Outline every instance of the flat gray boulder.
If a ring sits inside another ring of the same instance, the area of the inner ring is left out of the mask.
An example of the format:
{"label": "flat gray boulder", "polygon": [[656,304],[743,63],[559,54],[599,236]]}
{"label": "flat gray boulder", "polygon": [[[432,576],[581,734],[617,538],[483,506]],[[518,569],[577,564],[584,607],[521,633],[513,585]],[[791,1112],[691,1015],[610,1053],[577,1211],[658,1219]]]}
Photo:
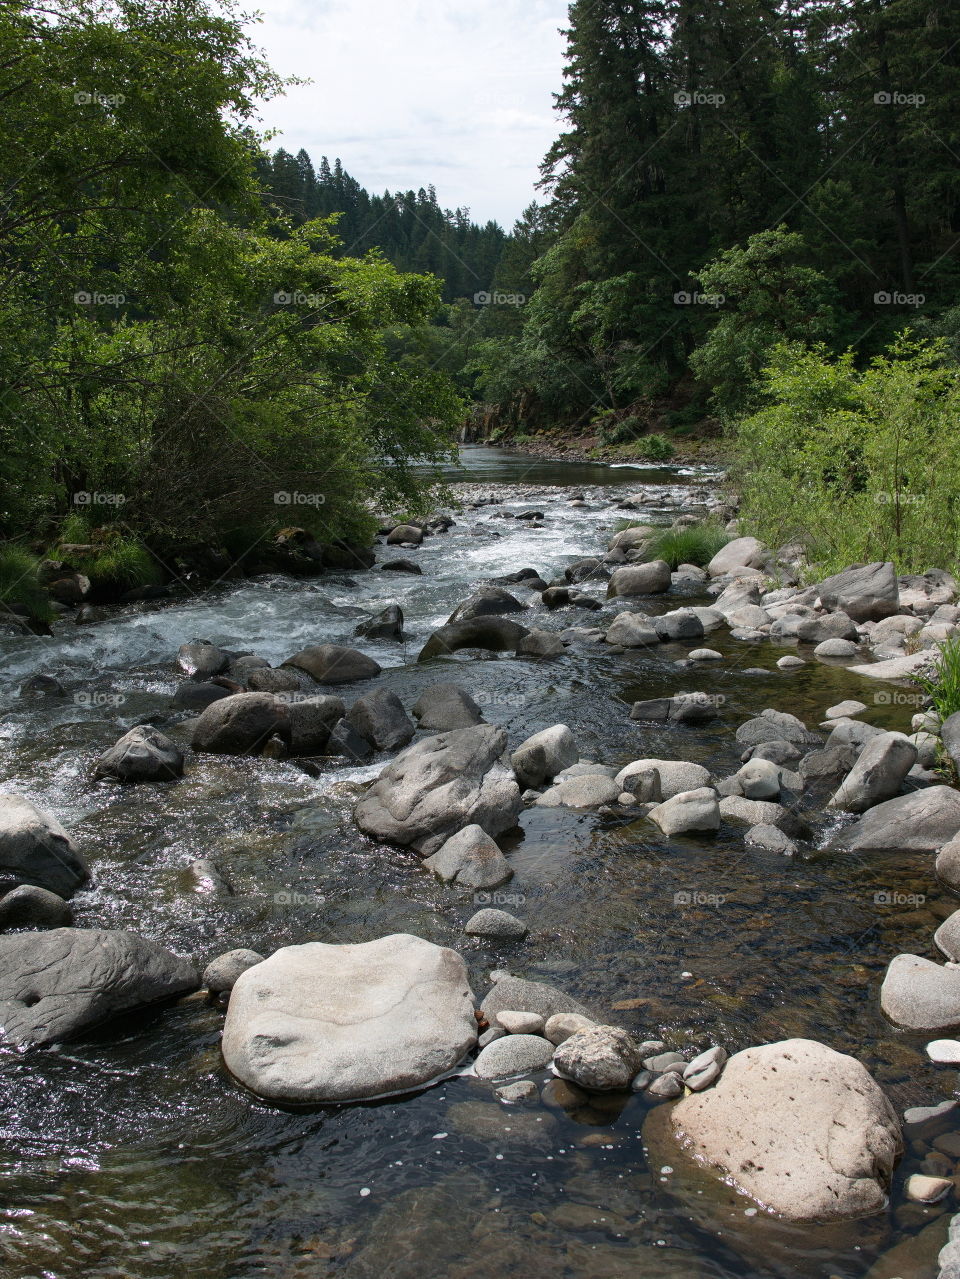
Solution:
{"label": "flat gray boulder", "polygon": [[193,992],[200,986],[199,976],[191,961],[177,956],[133,932],[59,928],[48,931],[0,936],[0,1034],[10,1045],[46,1044],[67,1040],[114,1017]]}
{"label": "flat gray boulder", "polygon": [[423,865],[445,882],[478,889],[496,888],[512,877],[514,871],[496,843],[479,825],[469,825],[458,831],[443,843],[437,851],[425,859]]}
{"label": "flat gray boulder", "polygon": [[922,1031],[938,1031],[960,1026],[960,969],[947,968],[925,958],[909,954],[899,954],[890,962],[880,992],[881,1008],[888,1018],[897,1025],[907,1029]]}
{"label": "flat gray boulder", "polygon": [[94,769],[94,778],[109,778],[128,783],[175,781],[183,775],[184,755],[177,745],[156,728],[149,726],[137,726],[124,735],[100,757]]}
{"label": "flat gray boulder", "polygon": [[823,606],[833,612],[841,610],[856,622],[879,621],[900,611],[898,582],[894,565],[890,562],[876,562],[867,565],[851,568],[825,579],[815,588]]}
{"label": "flat gray boulder", "polygon": [[69,834],[52,815],[45,813],[26,797],[3,791],[0,795],[0,884],[8,886],[31,884],[68,899],[89,878],[89,871]]}
{"label": "flat gray boulder", "polygon": [[630,789],[629,781],[632,776],[655,770],[659,773],[662,800],[667,800],[684,791],[692,791],[710,784],[710,771],[703,766],[691,762],[657,759],[639,759],[629,764],[616,775],[615,780],[621,791]]}
{"label": "flat gray boulder", "polygon": [[887,732],[872,737],[866,742],[853,767],[829,802],[829,807],[857,813],[861,813],[898,794],[907,775],[918,760],[918,748],[901,733]]}
{"label": "flat gray boulder", "polygon": [[504,730],[484,724],[431,736],[410,746],[388,765],[355,808],[355,818],[361,830],[377,838],[413,848],[425,856],[437,851],[453,833],[475,824],[492,836],[514,827],[521,810],[520,792],[512,772],[499,761],[507,743]]}
{"label": "flat gray boulder", "polygon": [[375,660],[355,649],[333,644],[325,644],[317,646],[308,646],[285,661],[282,666],[297,668],[304,671],[318,683],[327,684],[343,684],[368,679],[381,673],[381,667]]}
{"label": "flat gray boulder", "polygon": [[691,832],[715,832],[720,828],[721,810],[716,791],[705,786],[689,791],[679,793],[650,809],[647,815],[667,836]]}
{"label": "flat gray boulder", "polygon": [[669,1116],[676,1139],[701,1163],[715,1168],[745,1194],[791,1221],[822,1221],[852,1219],[881,1211],[886,1206],[889,1181],[902,1145],[900,1122],[887,1096],[858,1060],[811,1040],[793,1039],[748,1049],[732,1056],[714,1087],[682,1098]]}
{"label": "flat gray boulder", "polygon": [[525,922],[505,911],[494,908],[486,907],[477,911],[467,922],[464,927],[465,933],[470,936],[484,937],[500,940],[522,940],[528,935],[528,927]]}
{"label": "flat gray boulder", "polygon": [[309,943],[283,948],[238,976],[232,990],[223,1032],[222,1051],[227,1069],[253,1093],[273,1101],[297,1103],[347,1102],[407,1091],[431,1082],[457,1066],[477,1043],[473,998],[465,965],[458,953],[409,934],[397,934],[358,944]]}
{"label": "flat gray boulder", "polygon": [[855,851],[877,851],[934,852],[940,849],[960,831],[960,792],[943,784],[893,798],[870,809],[853,825],[842,830],[831,841],[831,847],[840,847]]}
{"label": "flat gray boulder", "polygon": [[501,970],[491,973],[492,988],[482,1001],[481,1010],[490,1024],[494,1025],[500,1011],[513,1011],[534,1013],[543,1018],[545,1023],[558,1014],[576,1014],[587,1019],[594,1024],[596,1020],[591,1011],[577,1000],[552,985],[519,978]]}
{"label": "flat gray boulder", "polygon": [[615,569],[610,578],[607,592],[608,598],[634,596],[667,592],[673,583],[670,567],[666,561],[660,559],[637,565],[630,565]]}
{"label": "flat gray boulder", "polygon": [[544,807],[556,807],[587,808],[616,803],[621,792],[611,778],[598,774],[586,774],[559,780],[535,800],[535,806]]}

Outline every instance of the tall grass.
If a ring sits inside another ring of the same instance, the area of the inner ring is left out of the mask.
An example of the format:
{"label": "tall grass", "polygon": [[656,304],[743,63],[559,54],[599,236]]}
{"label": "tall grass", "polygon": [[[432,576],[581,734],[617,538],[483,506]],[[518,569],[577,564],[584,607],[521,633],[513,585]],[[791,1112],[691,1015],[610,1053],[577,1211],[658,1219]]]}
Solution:
{"label": "tall grass", "polygon": [[934,708],[942,720],[946,720],[950,715],[960,711],[960,636],[954,635],[936,647],[939,657],[935,670],[929,675],[918,675],[916,681],[932,700]]}
{"label": "tall grass", "polygon": [[664,559],[674,571],[683,563],[705,567],[730,539],[730,535],[718,524],[705,523],[686,527],[656,529],[652,533],[647,552],[650,559]]}
{"label": "tall grass", "polygon": [[[162,580],[162,575],[152,555],[139,541],[115,528],[93,528],[88,517],[78,513],[68,515],[61,526],[58,546],[66,545],[89,546],[90,550],[82,554],[71,553],[66,557],[79,572],[90,579],[92,594],[102,596],[126,591],[141,586],[157,584]],[[63,559],[56,547],[50,554]]]}
{"label": "tall grass", "polygon": [[38,559],[22,547],[14,544],[0,545],[0,613],[24,610],[31,621],[48,624],[56,616],[49,597],[37,577]]}

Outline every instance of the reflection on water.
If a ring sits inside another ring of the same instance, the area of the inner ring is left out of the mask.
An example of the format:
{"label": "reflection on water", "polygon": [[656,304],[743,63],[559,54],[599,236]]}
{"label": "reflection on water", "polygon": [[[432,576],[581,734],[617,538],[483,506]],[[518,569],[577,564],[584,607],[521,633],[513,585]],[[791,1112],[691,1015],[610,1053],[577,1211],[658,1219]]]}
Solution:
{"label": "reflection on water", "polygon": [[[398,600],[408,617],[406,644],[365,643],[406,705],[437,679],[457,679],[512,741],[559,721],[571,725],[584,757],[617,764],[642,756],[700,760],[723,776],[738,765],[735,726],[765,705],[793,711],[815,726],[827,707],[847,696],[868,702],[872,722],[905,728],[913,707],[875,703],[875,686],[815,661],[790,675],[775,668],[778,649],[709,637],[725,660],[695,674],[675,668],[679,647],[619,654],[580,645],[552,664],[467,654],[417,667],[422,640],[481,579],[530,564],[549,578],[576,557],[604,545],[619,497],[651,482],[649,475],[537,462],[535,477],[519,473],[531,460],[474,448],[464,453],[470,479],[543,485],[544,530],[497,517],[498,507],[463,512],[452,532],[408,553],[423,565],[423,578],[361,573],[354,585],[266,580],[85,629],[64,626],[51,641],[5,641],[3,784],[36,797],[70,824],[96,872],[95,886],[76,901],[79,925],[138,929],[203,964],[228,947],[273,948],[305,940],[356,941],[405,930],[461,950],[479,996],[496,966],[558,984],[610,1020],[679,1047],[719,1042],[730,1048],[802,1034],[856,1054],[904,1107],[950,1096],[955,1077],[925,1061],[922,1040],[890,1030],[878,1012],[877,987],[888,958],[901,949],[929,953],[931,932],[954,904],[934,886],[928,858],[820,853],[802,861],[743,851],[742,830],[727,825],[716,840],[665,839],[644,820],[533,808],[504,844],[531,937],[520,948],[463,936],[475,901],[423,874],[414,856],[360,839],[349,817],[360,788],[380,767],[326,769],[315,779],[282,762],[206,757],[191,760],[185,780],[162,791],[89,783],[91,761],[130,722],[168,715],[176,645],[198,635],[279,660],[305,643],[350,639],[357,615]],[[506,1110],[480,1081],[459,1077],[413,1097],[363,1106],[290,1113],[260,1104],[224,1076],[217,1051],[222,1016],[197,997],[54,1051],[0,1054],[4,1098],[0,1243],[9,1275],[124,1277],[350,1276],[631,1276],[863,1276],[883,1249],[906,1248],[910,1267],[880,1273],[919,1276],[945,1238],[944,1206],[924,1210],[895,1193],[889,1215],[841,1227],[793,1227],[744,1213],[748,1203],[709,1177],[700,1181],[665,1157],[640,1097],[613,1098],[569,1113],[548,1102]],[[627,718],[633,699],[700,687],[724,699],[719,721],[696,729],[638,725]],[[183,872],[195,857],[214,858],[235,890],[228,898],[203,895]],[[23,700],[15,694],[24,675],[44,669],[67,681],[68,699]],[[546,628],[596,623],[598,615],[537,609],[528,617]],[[662,513],[678,495],[676,474],[659,470]],[[913,909],[876,905],[877,893],[918,895]],[[588,509],[569,509],[556,483],[584,490]],[[917,1148],[900,1165],[898,1185],[925,1153]],[[807,848],[825,843],[818,818]]]}

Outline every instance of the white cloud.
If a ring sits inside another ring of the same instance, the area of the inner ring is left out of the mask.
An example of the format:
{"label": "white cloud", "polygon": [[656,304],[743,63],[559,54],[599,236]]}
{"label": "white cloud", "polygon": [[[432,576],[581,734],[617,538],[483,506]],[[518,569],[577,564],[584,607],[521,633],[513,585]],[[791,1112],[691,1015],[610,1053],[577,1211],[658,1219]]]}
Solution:
{"label": "white cloud", "polygon": [[534,196],[539,164],[560,128],[551,97],[561,86],[563,40],[558,31],[567,21],[565,0],[264,0],[263,19],[250,34],[279,73],[312,79],[263,107],[263,125],[278,132],[272,144],[295,152],[303,146],[314,159],[339,156],[348,172],[373,192],[436,185],[439,202],[447,208],[468,206],[475,221],[495,218],[508,228]]}

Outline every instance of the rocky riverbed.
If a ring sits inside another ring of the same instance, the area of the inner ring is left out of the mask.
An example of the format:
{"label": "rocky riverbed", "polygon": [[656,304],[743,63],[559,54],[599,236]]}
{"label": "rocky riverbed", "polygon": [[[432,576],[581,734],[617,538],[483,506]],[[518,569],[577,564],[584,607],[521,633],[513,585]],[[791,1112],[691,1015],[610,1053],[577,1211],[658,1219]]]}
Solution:
{"label": "rocky riverbed", "polygon": [[372,571],[297,583],[268,577],[193,599],[135,605],[95,626],[7,640],[0,858],[8,891],[0,901],[8,1204],[2,1239],[12,1273],[162,1275],[179,1265],[201,1274],[452,1274],[565,1267],[572,1275],[936,1275],[954,1201],[960,1141],[953,1097],[960,1005],[954,908],[960,803],[948,772],[955,741],[908,679],[957,626],[956,585],[944,572],[907,580],[876,564],[807,587],[796,553],[736,536],[708,567],[671,567],[648,556],[649,525],[734,516],[712,475],[660,472],[525,476],[484,449],[480,474],[431,530],[386,524]]}

